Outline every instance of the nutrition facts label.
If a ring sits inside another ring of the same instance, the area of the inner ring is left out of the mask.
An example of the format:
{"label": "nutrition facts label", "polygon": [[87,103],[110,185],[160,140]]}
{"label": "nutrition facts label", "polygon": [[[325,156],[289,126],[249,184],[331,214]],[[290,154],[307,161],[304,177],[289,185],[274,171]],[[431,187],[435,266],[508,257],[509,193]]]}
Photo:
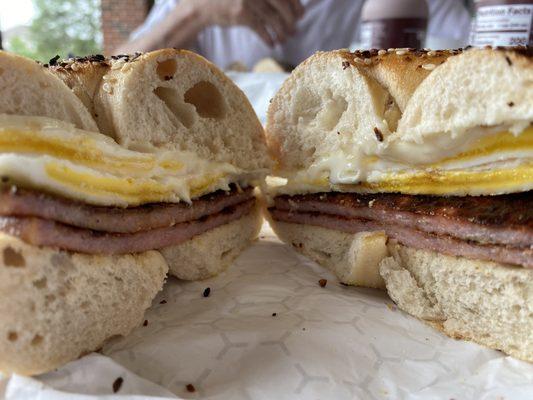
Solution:
{"label": "nutrition facts label", "polygon": [[533,13],[533,3],[526,4],[488,5],[478,4],[477,8],[476,19],[473,25],[471,44],[475,46],[482,46],[486,45],[501,46],[532,45],[533,43],[532,27]]}

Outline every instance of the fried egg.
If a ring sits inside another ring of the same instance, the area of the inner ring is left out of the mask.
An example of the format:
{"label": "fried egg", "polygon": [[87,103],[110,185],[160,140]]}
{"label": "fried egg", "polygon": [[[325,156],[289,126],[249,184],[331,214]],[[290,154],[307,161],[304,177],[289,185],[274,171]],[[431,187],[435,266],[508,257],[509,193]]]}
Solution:
{"label": "fried egg", "polygon": [[365,192],[396,192],[408,194],[445,195],[492,195],[533,190],[533,127],[527,123],[527,127],[519,132],[512,132],[501,127],[493,128],[481,128],[463,135],[445,134],[417,142],[408,142],[392,137],[372,154],[366,154],[357,149],[346,149],[326,156],[316,162],[306,170],[287,175],[287,185],[276,188],[276,192],[289,194],[326,191]]}
{"label": "fried egg", "polygon": [[42,190],[91,204],[107,206],[128,206],[146,203],[187,201],[219,189],[228,189],[230,183],[247,184],[261,176],[264,171],[244,171],[230,164],[201,159],[191,152],[160,150],[154,149],[151,153],[129,150],[117,144],[113,139],[102,134],[80,130],[67,123],[43,117],[35,117],[0,115],[0,174],[2,182]]}

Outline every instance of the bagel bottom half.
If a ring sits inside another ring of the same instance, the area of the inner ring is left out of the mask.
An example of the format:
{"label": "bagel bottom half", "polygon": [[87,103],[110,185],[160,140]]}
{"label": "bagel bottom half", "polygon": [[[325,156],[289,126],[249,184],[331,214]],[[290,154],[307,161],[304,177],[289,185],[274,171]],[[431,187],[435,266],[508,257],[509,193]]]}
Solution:
{"label": "bagel bottom half", "polygon": [[226,269],[243,250],[256,240],[261,228],[263,218],[260,208],[256,205],[251,212],[236,220],[212,229],[181,244],[164,248],[160,250],[169,265],[169,273],[180,279],[189,280],[200,280],[214,276]]}
{"label": "bagel bottom half", "polygon": [[533,301],[533,270],[490,262],[445,255],[431,251],[414,249],[389,241],[381,232],[366,232],[351,234],[321,227],[269,220],[272,228],[283,241],[291,245],[294,249],[334,272],[343,283],[374,288],[386,288],[389,295],[399,308],[438,329],[450,337],[473,341],[526,361],[533,362]]}
{"label": "bagel bottom half", "polygon": [[31,246],[12,236],[0,234],[0,334],[0,372],[7,374],[35,375],[49,371],[77,358],[86,353],[99,349],[107,339],[119,335],[125,335],[142,323],[144,313],[157,293],[162,288],[168,269],[166,262],[159,252],[153,251],[132,255],[90,255],[73,253],[50,248]]}

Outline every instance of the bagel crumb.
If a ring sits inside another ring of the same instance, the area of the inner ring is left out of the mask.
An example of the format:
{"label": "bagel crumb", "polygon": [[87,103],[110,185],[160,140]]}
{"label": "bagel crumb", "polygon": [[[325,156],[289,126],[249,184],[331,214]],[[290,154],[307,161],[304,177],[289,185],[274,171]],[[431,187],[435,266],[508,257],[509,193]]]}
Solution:
{"label": "bagel crumb", "polygon": [[186,386],[186,390],[190,393],[194,393],[196,390],[195,386],[192,384],[187,384]]}
{"label": "bagel crumb", "polygon": [[204,289],[203,293],[203,297],[209,297],[210,295],[211,290],[210,287],[208,287]]}
{"label": "bagel crumb", "polygon": [[514,107],[515,103],[511,101],[512,102],[507,103],[509,107]]}
{"label": "bagel crumb", "polygon": [[318,282],[320,287],[324,288],[327,284],[327,280],[325,279],[320,279]]}
{"label": "bagel crumb", "polygon": [[343,61],[342,64],[342,69],[345,70],[350,67],[350,63],[347,61]]}
{"label": "bagel crumb", "polygon": [[121,388],[124,381],[125,380],[121,377],[118,377],[113,383],[112,387],[113,391],[113,393],[117,393]]}

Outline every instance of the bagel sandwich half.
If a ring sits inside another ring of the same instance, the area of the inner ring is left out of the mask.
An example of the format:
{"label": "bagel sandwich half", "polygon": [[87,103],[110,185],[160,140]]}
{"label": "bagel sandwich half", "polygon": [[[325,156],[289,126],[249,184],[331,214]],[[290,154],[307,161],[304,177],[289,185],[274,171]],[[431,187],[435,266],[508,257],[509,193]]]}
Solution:
{"label": "bagel sandwich half", "polygon": [[268,165],[262,128],[244,95],[214,66],[193,53],[174,50],[161,50],[148,54],[108,59],[98,56],[64,61],[52,60],[50,65],[40,65],[30,60],[0,51],[0,353],[0,372],[33,375],[49,371],[88,352],[98,349],[109,338],[128,333],[142,322],[144,312],[162,286],[168,271],[182,279],[203,279],[224,269],[257,235],[261,220],[252,188],[262,180]]}
{"label": "bagel sandwich half", "polygon": [[318,53],[299,66],[286,81],[271,103],[267,125],[267,142],[276,162],[276,175],[285,178],[285,184],[270,188],[269,220],[279,237],[300,252],[335,272],[343,283],[385,289],[400,308],[440,329],[449,336],[469,339],[525,360],[533,361],[533,302],[533,194],[533,66],[531,49],[525,48],[486,48],[461,51],[419,51],[396,49],[350,53],[342,51]]}
{"label": "bagel sandwich half", "polygon": [[[156,154],[166,171],[162,174],[158,170],[153,171],[164,184],[166,193],[153,191],[154,197],[140,202],[169,202],[176,207],[196,206],[202,212],[192,215],[180,212],[156,225],[174,224],[213,217],[205,222],[197,221],[198,228],[187,228],[187,239],[171,239],[155,244],[168,262],[171,274],[181,279],[191,280],[208,278],[225,269],[246,246],[257,236],[262,220],[252,192],[254,187],[263,181],[271,162],[266,151],[264,130],[245,95],[215,66],[200,56],[185,50],[164,49],[145,54],[115,56],[108,59],[91,57],[56,62],[51,68],[72,90],[91,112],[101,132],[112,138],[122,147],[147,154]],[[146,192],[139,186],[139,193]],[[165,173],[172,178],[163,178]]]}

